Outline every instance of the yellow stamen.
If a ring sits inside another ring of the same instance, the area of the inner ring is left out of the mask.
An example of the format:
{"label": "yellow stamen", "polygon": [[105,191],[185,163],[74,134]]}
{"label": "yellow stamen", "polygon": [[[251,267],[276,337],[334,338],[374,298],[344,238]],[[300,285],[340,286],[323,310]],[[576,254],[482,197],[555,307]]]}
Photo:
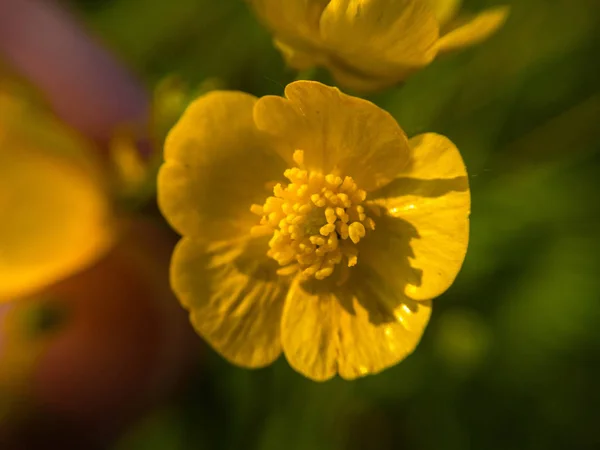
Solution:
{"label": "yellow stamen", "polygon": [[295,163],[296,163],[298,167],[303,168],[304,162],[304,152],[301,150],[296,150],[293,155],[293,159]]}
{"label": "yellow stamen", "polygon": [[281,275],[291,275],[297,272],[304,278],[314,278],[321,280],[329,276],[334,272],[335,266],[345,260],[348,268],[356,265],[358,260],[358,251],[356,245],[371,230],[375,229],[375,222],[368,216],[362,203],[366,198],[366,192],[358,188],[352,177],[343,177],[333,174],[324,174],[306,170],[304,166],[304,154],[302,150],[294,151],[293,160],[299,166],[285,170],[284,175],[289,181],[288,185],[276,184],[273,188],[273,196],[267,198],[264,205],[251,205],[251,211],[261,217],[260,224],[251,229],[252,236],[272,235],[269,244],[268,256],[276,260],[283,267],[277,271]]}

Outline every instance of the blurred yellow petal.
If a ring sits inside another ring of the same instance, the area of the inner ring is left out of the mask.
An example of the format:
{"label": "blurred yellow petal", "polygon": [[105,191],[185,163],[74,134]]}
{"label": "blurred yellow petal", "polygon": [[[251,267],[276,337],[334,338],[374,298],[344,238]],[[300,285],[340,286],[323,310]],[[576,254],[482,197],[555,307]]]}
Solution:
{"label": "blurred yellow petal", "polygon": [[326,47],[332,49],[332,53],[359,69],[368,73],[383,75],[392,75],[395,71],[395,65],[410,66],[421,66],[430,62],[435,55],[434,45],[439,36],[437,21],[431,9],[422,0],[332,0],[325,9],[321,18],[321,35]]}
{"label": "blurred yellow petal", "polygon": [[503,24],[508,8],[500,7],[483,12],[470,22],[455,20],[463,1],[455,0],[249,0],[258,16],[273,33],[275,44],[282,53],[288,65],[299,70],[305,70],[315,66],[325,67],[330,70],[336,81],[346,88],[365,92],[381,90],[404,81],[415,72],[431,63],[440,51],[447,51],[482,41]]}
{"label": "blurred yellow petal", "polygon": [[[467,174],[461,156],[453,143],[443,136],[432,133],[428,133],[411,138],[411,161],[392,183],[373,194],[376,204],[384,207],[387,217],[380,217],[377,221],[378,231],[361,252],[361,261],[369,265],[384,279],[393,279],[397,289],[402,289],[407,296],[416,300],[428,300],[440,295],[452,284],[463,263],[468,245],[469,231],[470,196]],[[388,240],[377,243],[376,239],[385,235],[389,236]]]}
{"label": "blurred yellow petal", "polygon": [[84,268],[106,251],[113,241],[114,225],[109,197],[96,172],[89,166],[83,165],[57,152],[30,150],[25,143],[6,140],[0,146],[0,210],[4,213],[0,225],[0,302],[29,294],[43,287]]}
{"label": "blurred yellow petal", "polygon": [[467,22],[453,29],[439,39],[437,46],[440,52],[446,52],[455,50],[482,42],[498,30],[505,22],[508,16],[510,9],[509,7],[498,7],[491,8],[480,13]]}
{"label": "blurred yellow petal", "polygon": [[296,0],[292,1],[286,0],[249,0],[257,14],[265,24],[268,27],[279,37],[288,37],[302,38],[309,42],[316,42],[319,32],[319,19],[329,0]]}
{"label": "blurred yellow petal", "polygon": [[288,85],[285,90],[285,97],[267,96],[259,99],[253,111],[257,127],[278,139],[280,153],[290,166],[294,165],[292,158],[294,150],[303,150],[305,167],[325,173],[337,173],[353,177],[361,189],[370,190],[386,184],[399,172],[406,163],[408,154],[407,138],[393,117],[377,106],[365,100],[343,94],[337,89],[312,81],[298,81]]}
{"label": "blurred yellow petal", "polygon": [[336,83],[350,90],[357,92],[370,92],[382,90],[393,86],[401,82],[420,68],[418,67],[403,67],[395,66],[393,73],[387,76],[376,76],[371,74],[360,72],[338,59],[330,57],[328,61],[324,64],[329,70]]}
{"label": "blurred yellow petal", "polygon": [[[401,361],[415,349],[429,320],[431,308],[429,303],[412,301],[408,299],[396,299],[403,294],[386,290],[386,285],[367,278],[362,279],[353,285],[360,288],[351,293],[341,292],[336,296],[333,292],[308,294],[297,282],[293,284],[287,297],[282,320],[282,346],[287,359],[293,368],[305,376],[316,381],[324,381],[338,374],[345,379],[353,379],[370,374],[375,374]],[[387,307],[392,303],[396,304],[394,308]]]}
{"label": "blurred yellow petal", "polygon": [[460,8],[463,0],[424,0],[430,6],[434,13],[441,27],[452,19],[456,14]]}
{"label": "blurred yellow petal", "polygon": [[273,152],[269,152],[269,141],[255,128],[252,113],[256,98],[248,94],[237,92],[213,91],[201,97],[192,103],[167,137],[164,154],[165,160],[158,177],[158,201],[164,216],[177,231],[183,235],[210,240],[226,239],[248,233],[257,218],[250,211],[251,204],[262,202],[269,193],[266,183],[280,177],[285,167],[284,161]]}
{"label": "blurred yellow petal", "polygon": [[211,344],[213,348],[234,364],[251,368],[265,366],[274,361],[281,354],[280,324],[286,289],[276,274],[276,263],[265,256],[264,249],[266,242],[249,242],[241,244],[207,244],[188,238],[183,238],[176,247],[171,265],[171,281],[172,287],[183,306],[189,310],[191,321],[197,332]]}
{"label": "blurred yellow petal", "polygon": [[387,79],[376,77],[372,77],[365,74],[360,74],[355,71],[351,70],[344,66],[331,61],[326,65],[336,83],[350,90],[357,92],[368,92],[383,89],[395,85],[398,81],[394,78]]}
{"label": "blurred yellow petal", "polygon": [[309,69],[319,64],[320,64],[322,57],[319,51],[308,48],[302,48],[299,46],[295,46],[281,39],[275,39],[274,42],[275,46],[280,50],[288,66],[300,71]]}

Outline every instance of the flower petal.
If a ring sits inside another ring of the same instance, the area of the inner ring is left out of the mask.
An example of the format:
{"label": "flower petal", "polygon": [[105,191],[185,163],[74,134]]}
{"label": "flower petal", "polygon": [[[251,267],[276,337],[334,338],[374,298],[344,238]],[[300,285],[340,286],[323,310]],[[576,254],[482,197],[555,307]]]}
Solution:
{"label": "flower petal", "polygon": [[313,44],[319,42],[319,19],[323,11],[329,0],[302,0],[298,1],[280,0],[250,0],[250,3],[259,17],[265,24],[279,38],[285,38],[295,40],[301,39]]}
{"label": "flower petal", "polygon": [[428,64],[435,56],[434,45],[439,36],[437,21],[431,9],[421,0],[332,0],[325,9],[321,17],[321,33],[324,43],[332,52],[366,73],[391,76],[396,70],[395,65],[408,66],[422,66]]}
{"label": "flower petal", "polygon": [[297,81],[288,85],[285,90],[285,97],[267,96],[259,99],[254,110],[254,118],[259,129],[274,136],[279,142],[281,155],[292,165],[292,154],[295,149],[305,150],[304,161],[309,169],[353,177],[361,189],[370,190],[386,184],[406,165],[408,150],[407,137],[391,115],[368,101],[343,94],[337,89],[312,81]]}
{"label": "flower petal", "polygon": [[190,311],[191,321],[197,332],[228,360],[237,365],[252,368],[268,365],[278,357],[281,351],[280,336],[280,323],[282,310],[287,289],[276,274],[276,262],[266,258],[264,251],[268,243],[251,241],[244,244],[208,244],[188,238],[183,238],[176,247],[171,264],[171,282],[173,290],[184,307]]}
{"label": "flower petal", "polygon": [[460,8],[463,0],[426,0],[426,3],[430,6],[434,13],[441,27],[452,19],[456,14]]}
{"label": "flower petal", "polygon": [[447,52],[476,44],[485,40],[500,28],[505,22],[508,16],[510,9],[509,7],[498,7],[491,8],[480,13],[465,23],[453,29],[439,39],[437,46],[440,52]]}
{"label": "flower petal", "polygon": [[351,90],[362,93],[367,93],[379,91],[393,86],[401,82],[407,78],[419,68],[417,67],[396,67],[393,72],[393,76],[380,76],[364,74],[355,70],[347,64],[340,60],[335,58],[330,58],[322,64],[327,67],[337,84]]}
{"label": "flower petal", "polygon": [[304,46],[294,45],[282,39],[274,39],[274,44],[282,54],[287,65],[299,71],[306,70],[319,65],[324,58],[319,50]]}
{"label": "flower petal", "polygon": [[445,136],[435,133],[425,133],[413,137],[409,140],[410,150],[410,158],[409,162],[397,176],[400,177],[408,177],[428,180],[447,179],[467,176],[466,168],[461,156],[455,145]]}
{"label": "flower petal", "polygon": [[265,184],[280,177],[285,169],[284,161],[271,151],[268,139],[256,129],[251,113],[257,98],[244,93],[215,91],[201,97],[191,104],[167,137],[165,145],[165,162],[161,168],[158,179],[158,201],[164,216],[179,233],[197,238],[204,237],[209,240],[229,239],[236,236],[248,234],[250,227],[256,223],[256,216],[249,212],[253,203],[262,203],[270,193]]}
{"label": "flower petal", "polygon": [[[358,277],[353,281],[354,294],[340,292],[337,296],[331,293],[309,293],[297,283],[293,284],[286,300],[282,321],[282,344],[287,360],[295,370],[316,381],[324,381],[338,374],[344,379],[353,379],[370,374],[375,374],[401,361],[415,349],[429,320],[431,308],[429,303],[412,301],[408,299],[396,300],[397,293],[386,291],[380,280]],[[397,306],[393,309],[387,309],[384,305],[392,300]]]}
{"label": "flower petal", "polygon": [[[109,198],[96,167],[75,159],[54,153],[48,148],[39,151],[33,150],[23,142],[18,144],[8,140],[0,143],[0,210],[4,213],[0,225],[0,302],[27,295],[87,267],[111,247],[115,236],[115,230]],[[61,146],[62,151],[68,150]]]}
{"label": "flower petal", "polygon": [[372,239],[365,239],[364,250],[360,250],[359,261],[369,265],[383,278],[394,278],[396,288],[401,289],[409,297],[416,300],[431,299],[443,293],[453,282],[463,263],[468,245],[469,227],[470,197],[467,174],[461,156],[453,143],[443,136],[428,132],[410,139],[412,151],[411,162],[398,178],[382,189],[374,193],[375,203],[385,208],[386,215],[377,219],[377,227]]}

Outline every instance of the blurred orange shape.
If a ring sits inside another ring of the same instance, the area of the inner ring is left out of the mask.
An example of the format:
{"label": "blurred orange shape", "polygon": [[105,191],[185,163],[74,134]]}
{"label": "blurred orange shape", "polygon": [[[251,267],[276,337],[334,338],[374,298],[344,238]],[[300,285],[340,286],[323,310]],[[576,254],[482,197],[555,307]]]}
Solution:
{"label": "blurred orange shape", "polygon": [[39,112],[31,113],[24,104],[10,98],[0,84],[0,303],[30,294],[89,265],[106,252],[113,243],[115,230],[111,202],[99,162],[93,158],[93,150],[81,139],[52,118]]}
{"label": "blurred orange shape", "polygon": [[186,325],[187,317],[170,293],[167,270],[172,243],[169,234],[145,222],[136,222],[113,249],[93,266],[74,276],[59,282],[32,297],[15,303],[0,325],[0,341],[4,340],[0,360],[0,371],[17,375],[22,380],[6,380],[1,389],[13,389],[12,395],[26,410],[16,410],[14,402],[8,412],[26,429],[31,430],[31,420],[36,421],[36,430],[27,433],[54,439],[59,435],[75,432],[92,440],[112,439],[118,431],[146,409],[162,399],[176,388],[189,367],[192,332]]}

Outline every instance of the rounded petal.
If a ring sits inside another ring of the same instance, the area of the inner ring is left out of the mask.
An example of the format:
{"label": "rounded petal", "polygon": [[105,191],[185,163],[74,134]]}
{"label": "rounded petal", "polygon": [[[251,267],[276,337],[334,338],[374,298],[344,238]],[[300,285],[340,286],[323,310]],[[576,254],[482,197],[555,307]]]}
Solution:
{"label": "rounded petal", "polygon": [[509,7],[498,7],[491,8],[480,13],[462,25],[455,28],[440,38],[437,45],[440,52],[446,52],[458,49],[479,43],[485,40],[498,30],[505,22],[508,16],[510,9]]}
{"label": "rounded petal", "polygon": [[164,216],[177,231],[183,235],[212,240],[227,239],[248,234],[250,227],[257,223],[256,216],[249,211],[253,203],[262,204],[270,192],[265,184],[280,177],[285,169],[284,161],[269,149],[268,139],[256,129],[251,113],[257,98],[241,92],[214,91],[201,97],[192,103],[167,137],[164,154],[165,160],[158,177],[158,202]]}
{"label": "rounded petal", "polygon": [[254,118],[259,129],[274,136],[278,140],[280,154],[291,166],[293,150],[304,150],[304,162],[309,169],[353,177],[361,189],[370,190],[386,184],[399,172],[406,163],[408,155],[408,142],[404,133],[391,115],[368,101],[341,93],[337,88],[333,88],[314,81],[297,81],[288,85],[285,90],[285,97],[267,96],[259,99],[254,110]]}
{"label": "rounded petal", "polygon": [[244,244],[207,244],[188,238],[183,238],[176,247],[171,264],[171,282],[173,290],[184,307],[189,310],[191,321],[195,329],[218,352],[234,364],[250,368],[261,367],[272,363],[281,354],[280,331],[281,315],[287,288],[276,275],[276,263],[265,256],[266,242],[248,242]]}
{"label": "rounded petal", "polygon": [[85,268],[105,253],[113,243],[115,230],[109,198],[95,166],[47,149],[41,151],[33,150],[23,142],[18,144],[8,139],[0,144],[0,209],[3,215],[0,224],[0,302],[27,295]]}
{"label": "rounded petal", "polygon": [[[338,374],[344,379],[353,379],[370,374],[375,374],[401,361],[415,349],[428,322],[431,310],[430,304],[397,297],[402,293],[387,292],[380,280],[357,276],[352,284],[354,292],[326,293],[308,293],[297,283],[293,284],[286,300],[282,321],[282,344],[287,360],[293,368],[305,376],[316,381],[324,381]],[[394,308],[387,308],[391,304],[395,304]]]}
{"label": "rounded petal", "polygon": [[469,231],[470,196],[466,170],[458,150],[453,143],[443,136],[432,133],[428,133],[411,138],[411,161],[392,183],[377,192],[373,193],[374,203],[384,207],[384,215],[376,220],[377,228],[369,240],[365,239],[364,248],[360,250],[359,261],[368,265],[384,279],[394,279],[396,288],[401,289],[409,297],[416,300],[428,300],[440,295],[452,284],[463,263],[468,245]]}
{"label": "rounded petal", "polygon": [[390,76],[398,69],[394,66],[420,66],[428,64],[435,56],[434,45],[438,38],[439,34],[437,21],[433,12],[423,0],[331,0],[321,16],[321,34],[325,45],[333,53],[364,72],[375,75]]}

